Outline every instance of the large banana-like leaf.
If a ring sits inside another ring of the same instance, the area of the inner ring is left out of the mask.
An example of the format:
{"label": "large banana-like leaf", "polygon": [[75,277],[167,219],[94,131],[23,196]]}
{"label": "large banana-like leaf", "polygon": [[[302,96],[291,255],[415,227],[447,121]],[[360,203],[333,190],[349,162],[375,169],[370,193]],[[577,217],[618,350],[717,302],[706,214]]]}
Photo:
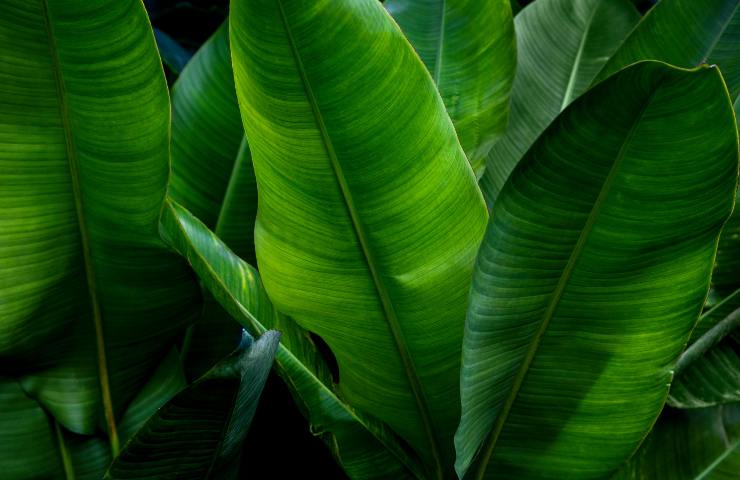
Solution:
{"label": "large banana-like leaf", "polygon": [[693,332],[689,347],[682,355],[677,363],[668,401],[670,405],[682,408],[698,408],[731,402],[740,402],[740,357],[738,353],[740,349],[740,290],[737,290],[701,316]]}
{"label": "large banana-like leaf", "polygon": [[259,206],[255,235],[259,268],[266,288],[277,308],[326,341],[338,360],[340,375],[339,390],[352,405],[387,422],[419,452],[435,477],[451,472],[453,453],[452,437],[459,417],[458,377],[462,328],[473,261],[486,223],[486,209],[472,173],[432,79],[393,20],[377,0],[318,1],[300,0],[238,0],[232,3],[230,29],[237,92],[258,182]]}
{"label": "large banana-like leaf", "polygon": [[497,139],[503,134],[507,124],[509,99],[516,66],[516,47],[510,0],[387,0],[384,4],[414,47],[431,74],[454,124],[460,142],[478,177],[483,173],[486,156]]}
{"label": "large banana-like leaf", "polygon": [[611,480],[736,480],[740,471],[740,403],[721,407],[684,411],[667,408],[664,412],[650,434],[632,458],[613,476]]}
{"label": "large banana-like leaf", "polygon": [[512,174],[496,202],[476,266],[465,333],[461,379],[462,419],[456,439],[459,474],[470,470],[472,478],[597,478],[610,472],[634,450],[651,427],[665,400],[673,366],[687,340],[707,295],[712,264],[720,229],[732,210],[738,165],[737,141],[732,106],[717,68],[682,70],[657,62],[644,62],[617,73],[567,108],[535,143]]}
{"label": "large banana-like leaf", "polygon": [[117,419],[170,347],[173,339],[187,321],[197,295],[183,262],[165,248],[158,236],[157,224],[168,176],[169,112],[167,87],[146,12],[139,0],[48,0],[38,1],[10,0],[3,2],[0,18],[0,179],[0,352],[4,374],[16,376],[26,394],[37,400],[65,429],[82,434],[93,434],[104,417],[113,452],[117,451]]}
{"label": "large banana-like leaf", "polygon": [[562,110],[585,91],[607,59],[616,49],[639,19],[639,15],[629,0],[538,0],[519,13],[515,19],[518,65],[511,98],[510,124],[504,137],[493,147],[488,156],[486,172],[480,181],[489,209],[510,173],[537,138]]}
{"label": "large banana-like leaf", "polygon": [[324,439],[347,474],[354,479],[396,479],[420,477],[419,468],[382,424],[355,411],[337,396],[328,370],[308,338],[307,333],[291,321],[275,311],[263,288],[257,271],[233,254],[226,245],[191,214],[174,202],[169,202],[164,212],[162,224],[163,237],[168,239],[172,246],[188,259],[210,293],[253,334],[260,334],[268,328],[280,330],[282,338],[276,354],[275,365],[278,373],[284,380],[299,406],[307,415],[313,431]]}
{"label": "large banana-like leaf", "polygon": [[[111,455],[108,438],[100,434],[92,436],[74,434],[49,417],[37,402],[29,398],[14,379],[5,377],[0,380],[0,468],[4,480],[25,480],[29,478],[76,480],[100,480],[111,462]],[[186,385],[178,353],[173,348],[155,371],[128,407],[118,423],[118,431],[122,441],[126,441],[162,405]]]}
{"label": "large banana-like leaf", "polygon": [[245,333],[240,346],[229,356],[217,364],[202,377],[174,397],[155,413],[127,443],[106,474],[105,479],[171,478],[214,479],[234,478],[238,471],[241,446],[245,438],[274,358],[280,336],[279,332],[267,331],[255,342]]}

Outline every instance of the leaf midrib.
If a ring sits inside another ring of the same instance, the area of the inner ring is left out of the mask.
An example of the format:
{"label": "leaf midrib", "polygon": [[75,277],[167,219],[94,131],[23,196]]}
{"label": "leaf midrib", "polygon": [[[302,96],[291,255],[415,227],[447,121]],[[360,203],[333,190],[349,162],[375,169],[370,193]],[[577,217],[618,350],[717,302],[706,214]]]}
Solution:
{"label": "leaf midrib", "polygon": [[400,357],[422,421],[432,457],[435,463],[434,468],[435,474],[439,479],[443,478],[443,471],[432,420],[424,393],[407,347],[405,339],[387,289],[376,267],[376,261],[372,252],[369,247],[364,227],[358,216],[352,195],[345,178],[326,127],[319,107],[314,95],[288,22],[283,5],[281,0],[276,0],[280,15],[286,34],[307,99],[310,105],[329,159],[352,222],[353,228],[367,264],[398,353]]}
{"label": "leaf midrib", "polygon": [[581,59],[594,19],[602,4],[598,4],[593,10],[586,22],[586,27],[583,35],[580,41],[578,49],[575,56],[569,79],[559,111],[561,111],[571,102],[575,85],[577,75],[580,69]]}
{"label": "leaf midrib", "polygon": [[740,2],[738,2],[735,7],[732,13],[728,17],[713,40],[703,58],[699,63],[706,63],[724,34],[732,21],[738,10],[740,6]]}
{"label": "leaf midrib", "polygon": [[485,443],[482,450],[483,454],[476,478],[482,480],[484,476],[502,430],[504,426],[531,364],[535,357],[540,343],[555,312],[569,280],[584,249],[588,238],[594,226],[619,170],[627,149],[630,144],[641,121],[656,92],[663,82],[661,78],[653,88],[630,128],[600,191],[560,277],[543,316],[540,326],[533,339],[514,380],[511,390],[495,423],[492,431]]}
{"label": "leaf midrib", "polygon": [[440,18],[439,22],[440,26],[439,30],[437,47],[434,72],[434,83],[439,88],[442,67],[445,36],[446,12],[446,0],[440,0]]}
{"label": "leaf midrib", "polygon": [[81,193],[79,160],[73,137],[68,104],[59,54],[48,7],[48,0],[40,0],[48,40],[49,50],[55,82],[60,118],[65,139],[65,146],[69,167],[76,213],[80,235],[81,247],[85,269],[85,277],[88,289],[96,335],[96,344],[100,386],[103,406],[108,429],[110,446],[113,457],[117,456],[119,449],[119,442],[110,388],[106,357],[101,311],[97,294],[96,279],[90,248],[89,233],[87,229]]}

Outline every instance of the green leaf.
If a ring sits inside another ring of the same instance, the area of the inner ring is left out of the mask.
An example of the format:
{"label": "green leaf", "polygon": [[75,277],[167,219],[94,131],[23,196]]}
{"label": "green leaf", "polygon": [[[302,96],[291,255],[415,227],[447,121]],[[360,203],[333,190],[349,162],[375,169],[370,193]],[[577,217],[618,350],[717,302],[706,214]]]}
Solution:
{"label": "green leaf", "polygon": [[[0,380],[0,468],[3,472],[3,478],[10,480],[24,480],[29,478],[91,480],[100,480],[111,461],[111,455],[108,438],[104,434],[88,435],[79,435],[69,431],[47,415],[36,401],[27,397],[14,379],[5,377]],[[162,405],[186,385],[176,350],[172,349],[133,400],[118,424],[120,438],[124,442]],[[41,452],[41,457],[34,456],[34,452]]]}
{"label": "green leaf", "polygon": [[256,270],[241,260],[198,220],[172,200],[166,206],[162,222],[163,237],[189,261],[205,286],[227,311],[251,332],[256,335],[270,328],[281,331],[282,338],[276,354],[275,364],[276,370],[290,390],[299,407],[307,416],[314,434],[320,435],[349,476],[355,479],[422,478],[414,460],[409,457],[384,425],[356,411],[339,398],[335,391],[328,369],[317,353],[306,332],[274,309],[263,287]]}
{"label": "green leaf", "polygon": [[639,15],[629,0],[538,0],[524,9],[514,19],[518,54],[518,66],[511,97],[510,123],[505,135],[488,154],[486,172],[479,183],[490,208],[511,172],[537,138],[565,107],[585,92],[599,70],[639,20]]}
{"label": "green leaf", "polygon": [[228,23],[224,23],[204,45],[198,50],[173,87],[172,94],[173,125],[172,146],[172,175],[169,186],[169,195],[188,209],[212,229],[216,226],[244,135],[238,107],[230,59]]}
{"label": "green leaf", "polygon": [[692,67],[704,64],[715,64],[720,67],[731,97],[735,101],[740,93],[740,4],[735,0],[662,0],[648,12],[600,72],[598,79],[603,79],[624,67],[641,60],[654,59],[682,67]]}
{"label": "green leaf", "polygon": [[192,314],[198,296],[183,262],[164,248],[156,228],[168,177],[169,112],[167,88],[149,21],[140,0],[4,1],[0,25],[0,116],[0,294],[0,349],[5,373],[17,376],[25,393],[36,400],[65,428],[87,436],[103,428],[108,431],[113,452],[118,448],[116,421],[168,350]]}
{"label": "green leaf", "polygon": [[637,452],[611,479],[618,480],[735,480],[740,469],[740,403],[721,407],[693,410],[682,410],[666,409],[650,434]]}
{"label": "green leaf", "polygon": [[[684,67],[691,67],[703,64],[717,64],[721,70],[733,102],[737,105],[740,100],[740,4],[735,0],[709,0],[698,2],[694,0],[662,0],[647,14],[599,74],[601,80],[626,65],[645,59],[654,59]],[[740,269],[740,213],[736,212],[727,223],[722,234],[717,254],[716,265],[712,280],[715,287],[730,289],[739,287],[738,273]]]}
{"label": "green leaf", "polygon": [[[255,263],[253,232],[257,206],[256,184],[249,149],[246,143],[238,107],[231,64],[228,31],[228,23],[224,23],[198,51],[173,87],[172,95],[173,115],[172,161],[173,167],[169,195],[190,210],[220,236],[230,248],[247,261]],[[201,316],[189,330],[184,355],[188,378],[197,378],[238,345],[241,328],[214,300],[206,296]]]}
{"label": "green leaf", "polygon": [[690,346],[682,355],[677,363],[668,401],[671,406],[682,408],[700,408],[720,404],[740,401],[740,357],[737,353],[740,349],[740,289],[736,291],[701,316],[690,341]]}
{"label": "green leaf", "polygon": [[259,208],[255,234],[258,263],[265,286],[276,308],[325,340],[337,358],[340,373],[339,392],[353,406],[389,423],[423,458],[435,478],[452,473],[453,433],[459,417],[458,376],[463,322],[472,265],[485,226],[486,209],[472,172],[432,80],[394,21],[377,0],[280,0],[235,0],[231,6],[231,44],[237,90],[258,184]]}
{"label": "green leaf", "polygon": [[463,412],[456,440],[460,475],[471,469],[472,478],[598,478],[610,472],[632,452],[648,432],[665,401],[673,365],[687,341],[706,297],[717,238],[732,209],[738,164],[737,142],[732,107],[718,69],[680,70],[658,62],[644,62],[624,70],[599,85],[566,109],[535,143],[511,175],[494,206],[490,224],[477,261],[465,333],[461,385]]}
{"label": "green leaf", "polygon": [[507,124],[509,99],[516,66],[516,52],[514,28],[509,0],[387,0],[384,4],[416,50],[432,76],[455,127],[460,142],[478,177],[483,173],[487,153],[504,132]]}
{"label": "green leaf", "polygon": [[280,336],[278,332],[268,331],[255,342],[245,332],[241,345],[228,357],[214,366],[209,372],[174,397],[155,413],[126,444],[119,457],[115,460],[106,474],[105,479],[178,478],[225,478],[237,468],[241,445],[246,435],[272,364]]}

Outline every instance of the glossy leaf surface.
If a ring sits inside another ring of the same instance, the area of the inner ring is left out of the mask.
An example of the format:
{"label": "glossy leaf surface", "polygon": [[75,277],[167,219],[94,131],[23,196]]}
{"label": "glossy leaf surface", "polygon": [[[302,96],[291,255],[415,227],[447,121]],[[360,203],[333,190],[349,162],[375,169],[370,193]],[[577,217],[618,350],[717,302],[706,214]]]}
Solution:
{"label": "glossy leaf surface", "polygon": [[259,268],[268,293],[278,309],[324,339],[336,356],[340,372],[339,390],[350,404],[385,421],[421,454],[435,477],[452,473],[453,433],[459,417],[458,380],[462,328],[472,265],[486,220],[486,211],[472,171],[429,74],[393,20],[377,1],[239,0],[232,3],[230,30],[237,92],[257,178],[259,206],[255,235]]}
{"label": "glossy leaf surface", "polygon": [[471,478],[596,478],[606,475],[631,454],[649,430],[665,401],[672,369],[691,332],[707,294],[711,269],[720,229],[732,210],[738,160],[732,107],[718,69],[679,70],[658,62],[645,62],[626,69],[590,91],[565,110],[532,147],[507,182],[495,206],[475,270],[463,350],[462,385],[463,418],[456,439],[460,474],[471,468]]}

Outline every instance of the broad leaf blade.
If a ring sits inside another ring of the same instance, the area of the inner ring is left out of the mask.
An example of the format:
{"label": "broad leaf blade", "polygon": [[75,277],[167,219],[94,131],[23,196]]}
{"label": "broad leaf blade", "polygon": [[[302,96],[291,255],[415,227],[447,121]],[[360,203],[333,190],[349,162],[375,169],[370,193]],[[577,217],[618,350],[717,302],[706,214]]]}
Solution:
{"label": "broad leaf blade", "polygon": [[157,224],[168,176],[169,110],[167,89],[150,24],[140,0],[54,1],[31,2],[12,0],[4,2],[0,26],[0,68],[4,73],[0,79],[0,259],[0,354],[6,361],[6,372],[19,376],[22,387],[70,431],[92,435],[103,417],[115,452],[117,418],[165,354],[194,309],[193,300],[198,298],[182,261],[167,251],[158,236]]}
{"label": "broad leaf blade", "polygon": [[322,1],[294,0],[238,0],[232,3],[230,30],[237,92],[258,182],[259,206],[255,235],[259,268],[266,288],[276,307],[325,340],[338,360],[340,375],[339,389],[350,404],[385,421],[418,451],[436,477],[452,472],[453,432],[458,420],[458,369],[463,320],[472,265],[486,219],[486,211],[472,172],[430,76],[392,19],[376,0]]}
{"label": "broad leaf blade", "polygon": [[490,209],[509,175],[525,153],[543,131],[567,105],[584,93],[609,56],[613,53],[639,19],[638,13],[628,0],[538,0],[521,11],[515,18],[518,65],[511,97],[510,123],[504,137],[493,147],[488,156],[486,171],[480,183]]}
{"label": "broad leaf blade", "polygon": [[738,160],[733,111],[718,69],[679,70],[658,62],[645,62],[624,70],[598,86],[564,111],[528,152],[506,184],[498,200],[476,265],[463,352],[462,387],[463,415],[457,439],[459,473],[465,473],[479,451],[472,473],[475,478],[594,478],[605,475],[631,454],[650,428],[665,400],[673,366],[687,340],[706,297],[717,239],[722,226],[732,210]]}
{"label": "broad leaf blade", "polygon": [[740,404],[728,405],[729,406],[686,411],[666,409],[649,435],[636,453],[611,479],[615,480],[735,480],[740,469]]}
{"label": "broad leaf blade", "polygon": [[478,177],[483,173],[486,156],[495,142],[505,131],[508,119],[508,105],[516,64],[515,37],[510,0],[387,0],[384,4],[416,50],[432,76],[455,127],[460,142]]}
{"label": "broad leaf blade", "polygon": [[300,408],[307,414],[313,432],[322,437],[349,476],[354,479],[421,478],[418,467],[383,425],[362,415],[350,407],[337,396],[328,370],[310,342],[307,333],[287,318],[275,311],[261,284],[257,271],[233,254],[222,242],[191,214],[174,202],[170,202],[165,209],[162,224],[163,236],[168,239],[172,246],[188,259],[205,286],[230,314],[256,335],[268,328],[280,330],[282,338],[276,354],[275,367],[294,397]]}
{"label": "broad leaf blade", "polygon": [[156,478],[167,476],[174,478],[222,478],[233,471],[238,460],[241,445],[247,433],[266,379],[271,367],[280,336],[277,332],[268,331],[254,343],[246,333],[239,348],[190,386],[178,394],[157,411],[125,446],[119,457],[114,461],[106,475],[106,479],[127,479]]}

